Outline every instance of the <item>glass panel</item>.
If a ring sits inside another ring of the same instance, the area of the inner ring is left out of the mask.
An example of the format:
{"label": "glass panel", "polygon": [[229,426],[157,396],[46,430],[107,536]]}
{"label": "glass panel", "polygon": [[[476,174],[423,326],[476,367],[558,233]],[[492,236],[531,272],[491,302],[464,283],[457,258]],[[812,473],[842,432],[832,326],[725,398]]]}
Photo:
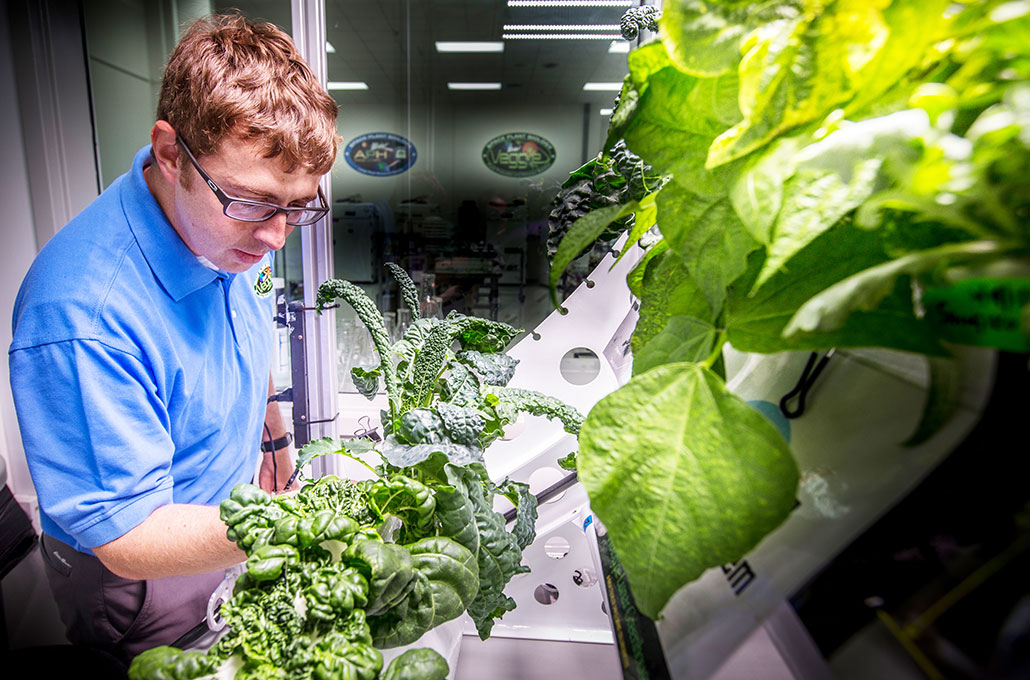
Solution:
{"label": "glass panel", "polygon": [[[584,91],[586,82],[621,82],[627,71],[625,51],[610,51],[613,43],[629,46],[615,35],[624,7],[508,7],[504,0],[330,0],[326,5],[329,92],[341,107],[338,129],[343,141],[332,176],[335,275],[363,286],[385,312],[388,321],[399,333],[408,319],[383,263],[394,262],[406,269],[421,286],[425,307],[443,315],[451,310],[494,318],[531,331],[551,310],[548,298],[547,220],[553,198],[570,172],[601,151],[609,118],[600,111],[612,107],[616,91]],[[350,309],[337,312],[340,390],[354,392],[348,368],[377,361]],[[570,31],[505,30],[506,25],[592,25],[590,39],[504,39],[504,33],[553,34]],[[490,52],[441,52],[436,42],[485,41]],[[587,275],[586,259],[567,276],[569,292]],[[493,89],[454,89],[462,83],[492,83]]]}

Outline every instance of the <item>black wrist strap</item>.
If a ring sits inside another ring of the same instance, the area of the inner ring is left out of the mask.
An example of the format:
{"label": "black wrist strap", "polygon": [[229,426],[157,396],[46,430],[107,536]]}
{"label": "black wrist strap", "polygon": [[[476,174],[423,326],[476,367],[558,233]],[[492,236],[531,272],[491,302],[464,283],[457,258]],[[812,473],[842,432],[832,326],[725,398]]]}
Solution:
{"label": "black wrist strap", "polygon": [[283,437],[274,440],[262,442],[261,447],[260,446],[262,452],[273,452],[287,447],[292,443],[293,439],[292,435],[288,431]]}

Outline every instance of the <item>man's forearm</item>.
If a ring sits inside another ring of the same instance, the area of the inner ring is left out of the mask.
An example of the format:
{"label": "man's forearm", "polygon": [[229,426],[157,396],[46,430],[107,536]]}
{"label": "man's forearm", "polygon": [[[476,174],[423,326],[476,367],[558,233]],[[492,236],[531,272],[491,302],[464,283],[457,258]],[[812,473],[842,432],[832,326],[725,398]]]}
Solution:
{"label": "man's forearm", "polygon": [[219,517],[219,507],[213,506],[174,504],[157,508],[145,521],[119,538],[93,549],[94,553],[109,570],[122,577],[141,580],[168,576],[199,574],[223,569],[243,561],[247,557],[237,546],[225,537],[226,527]]}

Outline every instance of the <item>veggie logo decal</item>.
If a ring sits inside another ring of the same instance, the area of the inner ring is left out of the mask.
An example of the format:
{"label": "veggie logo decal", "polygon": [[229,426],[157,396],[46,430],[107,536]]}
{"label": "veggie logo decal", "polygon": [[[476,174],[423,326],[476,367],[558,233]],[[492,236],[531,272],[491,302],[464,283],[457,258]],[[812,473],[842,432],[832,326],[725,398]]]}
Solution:
{"label": "veggie logo decal", "polygon": [[486,143],[482,152],[483,161],[489,169],[496,173],[511,177],[528,177],[542,173],[552,166],[556,158],[555,148],[549,141],[535,134],[519,132],[501,135],[493,138]]}
{"label": "veggie logo decal", "polygon": [[348,164],[358,172],[366,175],[384,177],[400,174],[412,167],[417,159],[417,151],[412,143],[400,135],[379,132],[361,135],[350,141],[346,146],[344,155]]}
{"label": "veggie logo decal", "polygon": [[273,292],[273,283],[270,265],[266,264],[259,272],[254,284],[254,290],[256,295],[260,298],[268,297]]}

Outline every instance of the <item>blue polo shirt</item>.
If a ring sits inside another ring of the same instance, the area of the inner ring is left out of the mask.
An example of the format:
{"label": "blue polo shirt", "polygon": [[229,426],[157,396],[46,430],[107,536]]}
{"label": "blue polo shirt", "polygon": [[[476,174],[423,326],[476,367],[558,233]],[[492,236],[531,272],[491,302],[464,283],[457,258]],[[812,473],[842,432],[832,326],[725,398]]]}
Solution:
{"label": "blue polo shirt", "polygon": [[149,145],[137,153],[130,172],[122,176],[45,245],[30,268],[14,304],[13,339],[9,353],[11,383],[26,456],[39,501],[43,531],[83,551],[115,539],[141,523],[158,507],[171,503],[218,504],[236,484],[252,481],[256,469],[271,366],[273,298],[257,280],[269,283],[271,254],[245,273],[233,274],[211,269],[196,258],[174,230],[145,183],[142,168],[151,161]]}

